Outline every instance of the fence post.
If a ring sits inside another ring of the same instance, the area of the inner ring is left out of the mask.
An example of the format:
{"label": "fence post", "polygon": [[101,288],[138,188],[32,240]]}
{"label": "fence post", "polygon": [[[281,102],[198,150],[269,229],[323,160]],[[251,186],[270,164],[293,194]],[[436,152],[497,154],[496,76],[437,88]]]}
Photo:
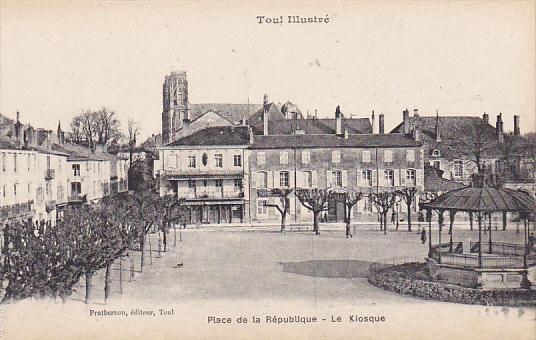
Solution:
{"label": "fence post", "polygon": [[134,263],[133,252],[130,252],[129,256],[130,258],[130,275],[129,282],[133,282],[132,281],[134,277]]}
{"label": "fence post", "polygon": [[176,247],[176,224],[174,224],[174,247]]}
{"label": "fence post", "polygon": [[160,233],[158,233],[158,249],[157,258],[161,258],[161,248],[162,244],[161,242]]}
{"label": "fence post", "polygon": [[152,249],[151,234],[149,234],[149,245],[150,261],[151,266],[152,264]]}

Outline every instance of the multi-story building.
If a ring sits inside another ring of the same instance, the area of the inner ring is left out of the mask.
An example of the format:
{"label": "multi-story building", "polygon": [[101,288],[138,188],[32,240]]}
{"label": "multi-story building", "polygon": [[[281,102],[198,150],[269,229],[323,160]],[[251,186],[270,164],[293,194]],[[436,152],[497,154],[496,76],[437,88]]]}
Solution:
{"label": "multi-story building", "polygon": [[[278,221],[280,217],[274,208],[267,207],[266,203],[279,203],[279,198],[272,194],[272,188],[288,188],[294,191],[298,188],[326,188],[356,191],[367,193],[390,191],[411,186],[423,191],[423,158],[419,130],[414,135],[398,134],[384,134],[382,125],[379,134],[360,134],[350,133],[342,113],[337,107],[336,117],[333,121],[334,133],[314,134],[301,133],[294,125],[294,131],[281,134],[274,134],[269,132],[286,128],[286,122],[282,120],[282,127],[268,120],[269,111],[267,106],[262,117],[262,129],[250,127],[213,127],[202,130],[160,148],[161,174],[161,193],[172,193],[185,200],[192,208],[191,220],[205,222],[236,221],[228,218],[228,213],[241,210],[242,220],[254,222]],[[363,220],[374,220],[378,216],[370,199],[366,198],[357,204],[351,214],[352,218]],[[300,204],[292,192],[290,198],[290,219],[301,221],[311,219],[311,213]],[[342,221],[345,213],[344,204],[333,202],[326,216],[332,221]],[[302,126],[319,126],[312,123],[303,123]]]}
{"label": "multi-story building", "polygon": [[161,194],[172,194],[179,198],[184,199],[189,211],[187,220],[191,223],[199,222],[204,223],[233,223],[242,222],[249,218],[248,212],[249,172],[248,148],[250,137],[248,127],[213,127],[202,130],[164,146],[159,150],[162,169],[160,173],[161,183]]}

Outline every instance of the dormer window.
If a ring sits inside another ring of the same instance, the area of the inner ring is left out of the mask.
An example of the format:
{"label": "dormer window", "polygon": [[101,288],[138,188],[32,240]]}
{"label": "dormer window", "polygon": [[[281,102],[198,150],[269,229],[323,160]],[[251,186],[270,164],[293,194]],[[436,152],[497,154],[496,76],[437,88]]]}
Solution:
{"label": "dormer window", "polygon": [[432,152],[432,156],[435,157],[441,157],[441,155],[440,150],[436,149],[435,148]]}

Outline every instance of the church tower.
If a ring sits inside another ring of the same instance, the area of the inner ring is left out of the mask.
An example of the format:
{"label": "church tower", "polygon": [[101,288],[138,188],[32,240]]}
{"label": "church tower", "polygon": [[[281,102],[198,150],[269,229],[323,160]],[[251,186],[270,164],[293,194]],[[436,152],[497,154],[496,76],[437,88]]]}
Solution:
{"label": "church tower", "polygon": [[175,132],[180,129],[189,122],[188,85],[186,74],[187,73],[183,71],[173,72],[169,75],[166,75],[163,85],[163,101],[162,124],[162,141],[164,145],[172,141],[172,138]]}

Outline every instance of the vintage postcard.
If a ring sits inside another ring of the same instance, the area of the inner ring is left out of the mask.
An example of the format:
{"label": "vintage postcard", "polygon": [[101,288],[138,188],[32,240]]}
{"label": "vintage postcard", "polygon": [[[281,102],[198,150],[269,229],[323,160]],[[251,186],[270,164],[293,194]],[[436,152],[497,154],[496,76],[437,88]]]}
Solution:
{"label": "vintage postcard", "polygon": [[223,1],[0,1],[0,339],[536,339],[536,3],[532,1],[352,1],[335,2]]}

